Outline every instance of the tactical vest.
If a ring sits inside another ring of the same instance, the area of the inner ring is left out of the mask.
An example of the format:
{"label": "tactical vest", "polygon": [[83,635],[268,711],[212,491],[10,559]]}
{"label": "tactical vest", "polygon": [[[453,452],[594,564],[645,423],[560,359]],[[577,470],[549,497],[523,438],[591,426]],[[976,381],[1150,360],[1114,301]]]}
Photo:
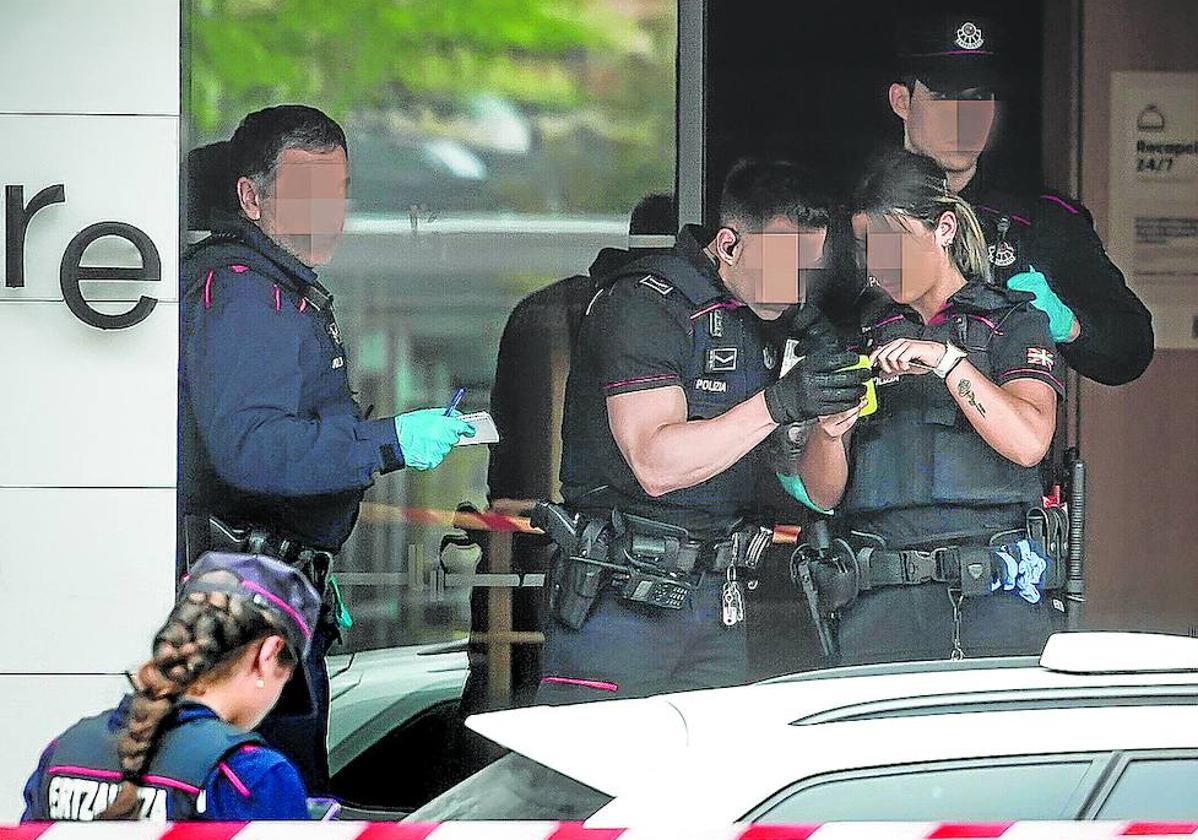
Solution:
{"label": "tactical vest", "polygon": [[[941,379],[931,375],[907,375],[879,382],[877,413],[858,424],[853,433],[852,470],[841,510],[851,519],[853,513],[938,505],[971,505],[1034,504],[1042,496],[1038,468],[1020,466],[994,451],[971,426]],[[862,325],[862,354],[899,338],[917,338],[939,342],[949,341],[967,352],[969,360],[987,379],[993,376],[989,350],[1006,316],[1025,304],[1023,294],[979,286],[956,299],[948,316],[923,326],[912,311],[905,314],[892,306]]]}
{"label": "tactical vest", "polygon": [[[647,255],[622,268],[618,276],[600,284],[605,287],[620,283],[639,283],[648,287],[647,293],[677,299],[688,308],[691,328],[691,351],[682,382],[688,405],[688,421],[717,417],[755,394],[777,378],[778,353],[764,341],[757,318],[748,307],[738,301],[684,257],[674,253]],[[652,498],[633,479],[628,486],[615,486],[611,476],[597,474],[601,469],[598,459],[574,452],[563,453],[566,459],[574,458],[578,463],[567,463],[562,475],[583,479],[583,486],[609,485],[617,494],[605,494],[605,500],[620,508],[622,501],[633,500],[637,512],[654,517],[653,507],[661,508],[660,518],[669,521],[669,507],[708,511],[732,520],[752,512],[756,501],[755,486],[758,458],[755,450],[721,473],[700,484]],[[586,387],[597,388],[602,384],[592,382]]]}
{"label": "tactical vest", "polygon": [[[265,743],[257,734],[243,732],[220,718],[204,717],[173,726],[162,734],[154,755],[138,783],[140,806],[139,819],[181,821],[204,819],[205,805],[203,787],[221,760],[242,745]],[[52,748],[30,817],[35,821],[92,821],[115,800],[124,779],[116,748],[123,730],[113,731],[109,725],[111,710],[78,722],[59,737]]]}

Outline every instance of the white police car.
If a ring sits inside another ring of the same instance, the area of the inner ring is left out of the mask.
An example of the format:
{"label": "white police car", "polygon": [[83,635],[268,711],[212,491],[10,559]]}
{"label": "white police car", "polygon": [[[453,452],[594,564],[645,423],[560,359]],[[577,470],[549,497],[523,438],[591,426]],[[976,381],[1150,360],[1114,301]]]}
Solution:
{"label": "white police car", "polygon": [[965,821],[1064,819],[1198,820],[1198,639],[1134,633],[1078,633],[1053,636],[1041,657],[904,664],[837,669],[780,678],[748,686],[561,707],[536,707],[474,716],[468,726],[513,751],[426,804],[408,818],[413,821],[511,819],[583,820],[596,827],[662,822],[719,825],[734,822],[805,823],[841,820],[930,820]]}

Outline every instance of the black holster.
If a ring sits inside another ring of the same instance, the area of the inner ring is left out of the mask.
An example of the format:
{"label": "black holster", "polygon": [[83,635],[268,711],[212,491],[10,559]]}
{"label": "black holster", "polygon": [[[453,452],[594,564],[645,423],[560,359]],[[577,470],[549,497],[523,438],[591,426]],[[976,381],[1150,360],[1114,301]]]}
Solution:
{"label": "black holster", "polygon": [[572,516],[559,506],[542,501],[533,512],[532,523],[544,529],[559,547],[550,568],[549,579],[549,613],[571,629],[580,629],[590,616],[600,592],[610,579],[612,571],[607,560],[609,552],[609,530],[604,522],[595,519],[584,523],[580,516]]}

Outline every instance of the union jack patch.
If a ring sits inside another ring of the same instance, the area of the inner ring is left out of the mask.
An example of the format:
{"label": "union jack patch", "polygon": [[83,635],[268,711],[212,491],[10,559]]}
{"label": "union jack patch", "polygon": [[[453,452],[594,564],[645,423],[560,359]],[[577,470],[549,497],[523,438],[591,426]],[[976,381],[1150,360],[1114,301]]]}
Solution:
{"label": "union jack patch", "polygon": [[1054,367],[1055,361],[1054,355],[1045,348],[1033,347],[1027,348],[1026,359],[1028,364],[1041,366],[1051,371]]}

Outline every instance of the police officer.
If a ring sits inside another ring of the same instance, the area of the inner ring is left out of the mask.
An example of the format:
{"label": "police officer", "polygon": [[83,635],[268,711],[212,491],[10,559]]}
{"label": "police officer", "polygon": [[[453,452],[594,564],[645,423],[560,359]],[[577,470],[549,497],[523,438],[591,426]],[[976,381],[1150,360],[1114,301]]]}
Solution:
{"label": "police officer", "polygon": [[340,604],[328,579],[331,561],[353,529],[362,497],[377,475],[408,467],[421,470],[436,467],[460,438],[475,431],[457,415],[433,409],[368,420],[351,395],[345,351],[332,308],[333,297],[318,280],[314,267],[328,262],[342,234],[347,194],[347,143],[342,129],[318,109],[288,104],[247,115],[232,137],[226,189],[235,194],[239,214],[215,222],[213,235],[190,249],[182,265],[181,384],[183,549],[190,559],[213,544],[277,556],[303,569],[326,601],[309,653],[316,712],[310,715],[272,714],[260,731],[300,767],[310,791],[327,790],[327,676],[323,659],[335,636]]}
{"label": "police officer", "polygon": [[584,316],[567,388],[563,430],[562,492],[576,538],[565,540],[551,577],[551,600],[537,701],[555,703],[626,697],[742,682],[746,674],[742,573],[769,541],[769,531],[742,521],[754,511],[753,487],[766,439],[782,425],[852,407],[864,393],[862,372],[837,372],[856,357],[836,352],[812,353],[779,380],[779,351],[764,333],[766,325],[790,314],[808,270],[818,270],[827,224],[827,209],[813,204],[800,171],[788,163],[744,161],[732,169],[722,191],[719,228],[713,236],[685,226],[672,253],[642,258],[602,281]]}
{"label": "police officer", "polygon": [[799,460],[799,485],[786,487],[808,506],[835,515],[838,561],[855,576],[860,594],[841,611],[838,636],[843,664],[1039,652],[1050,633],[1063,627],[1063,603],[1043,595],[1046,586],[1060,585],[1061,559],[1028,537],[1027,515],[1041,504],[1038,464],[1047,452],[1055,430],[1057,401],[1064,394],[1063,371],[1048,332],[1047,317],[1033,306],[1032,295],[992,284],[984,239],[971,207],[948,189],[945,173],[926,157],[895,148],[870,164],[855,197],[854,228],[874,282],[863,297],[857,341],[879,375],[877,413],[858,422],[858,409],[819,419]]}
{"label": "police officer", "polygon": [[1154,340],[1150,313],[1127,286],[1119,269],[1112,263],[1094,229],[1090,212],[1075,199],[1044,188],[1033,195],[1011,194],[980,159],[991,137],[1001,90],[999,59],[1009,49],[997,27],[986,18],[959,14],[935,14],[899,22],[899,80],[889,87],[889,105],[903,121],[905,147],[933,158],[948,174],[949,186],[975,208],[985,233],[995,281],[1035,294],[1035,305],[1047,314],[1053,339],[1070,366],[1084,376],[1106,385],[1123,385],[1141,376],[1153,357]]}
{"label": "police officer", "polygon": [[320,603],[316,590],[299,571],[273,558],[208,552],[196,562],[174,608],[152,642],[153,657],[136,671],[136,689],[115,708],[81,720],[52,741],[26,785],[24,821],[83,821],[125,819],[231,821],[305,819],[310,815],[304,785],[294,765],[251,730],[277,702],[309,646]]}

